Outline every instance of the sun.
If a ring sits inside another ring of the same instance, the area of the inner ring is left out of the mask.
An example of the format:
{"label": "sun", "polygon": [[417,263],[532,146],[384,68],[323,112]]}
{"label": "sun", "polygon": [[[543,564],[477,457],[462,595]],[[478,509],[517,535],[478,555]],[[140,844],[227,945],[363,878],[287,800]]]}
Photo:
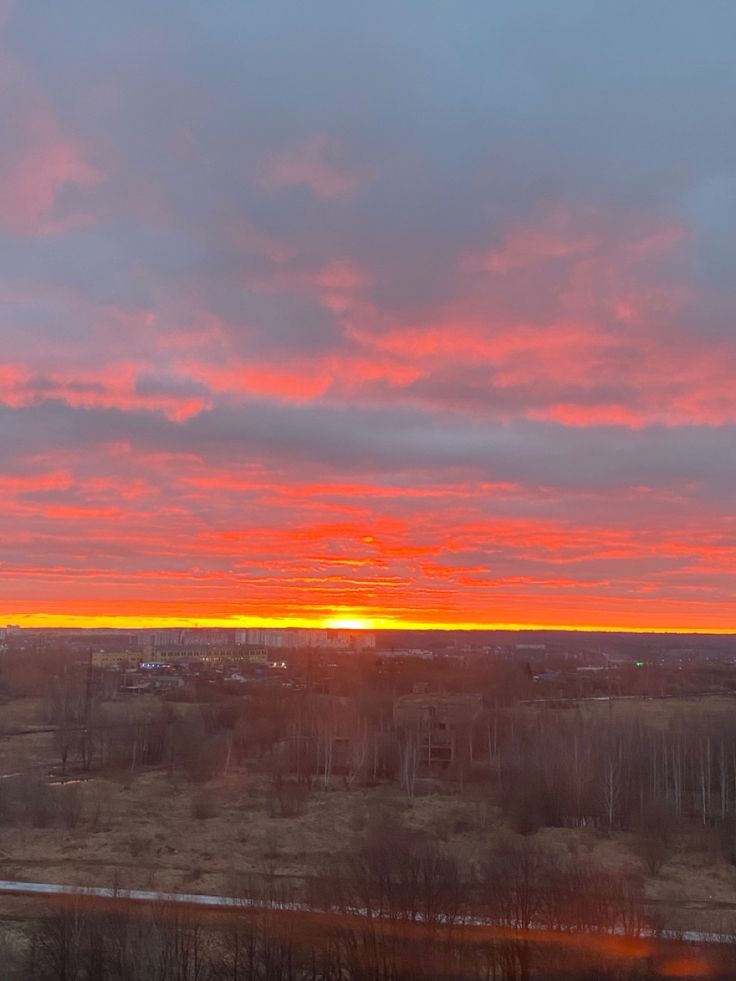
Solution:
{"label": "sun", "polygon": [[372,625],[371,621],[364,618],[354,617],[338,617],[325,620],[325,626],[330,629],[351,630],[366,630],[371,629]]}

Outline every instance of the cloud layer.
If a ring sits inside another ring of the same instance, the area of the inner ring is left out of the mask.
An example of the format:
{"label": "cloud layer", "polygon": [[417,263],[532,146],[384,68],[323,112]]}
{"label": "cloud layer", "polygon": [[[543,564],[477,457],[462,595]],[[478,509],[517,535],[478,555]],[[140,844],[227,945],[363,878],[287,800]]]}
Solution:
{"label": "cloud layer", "polygon": [[54,617],[326,619],[345,615],[392,623],[505,623],[734,629],[736,428],[733,219],[736,200],[736,69],[730,49],[736,14],[731,4],[590,3],[472,2],[455,11],[443,4],[271,3],[94,5],[71,0],[55,9],[32,0],[7,7],[0,32],[0,618],[50,623]]}

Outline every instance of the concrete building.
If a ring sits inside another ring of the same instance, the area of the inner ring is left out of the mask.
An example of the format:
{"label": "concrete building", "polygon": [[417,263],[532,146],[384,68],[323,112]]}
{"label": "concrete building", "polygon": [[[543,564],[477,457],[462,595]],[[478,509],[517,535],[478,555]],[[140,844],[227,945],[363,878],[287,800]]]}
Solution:
{"label": "concrete building", "polygon": [[272,628],[248,628],[241,630],[236,630],[235,635],[235,642],[236,646],[242,646],[272,648],[280,648],[285,646],[283,630]]}
{"label": "concrete building", "polygon": [[138,651],[125,651],[121,652],[111,651],[96,651],[91,654],[92,667],[102,670],[112,670],[123,671],[137,668],[140,662],[140,656]]}
{"label": "concrete building", "polygon": [[290,628],[286,629],[268,628],[248,628],[235,631],[235,645],[240,646],[253,646],[271,648],[314,649],[323,649],[339,651],[357,651],[375,648],[375,635],[366,631],[323,628]]}
{"label": "concrete building", "polygon": [[233,663],[267,664],[269,660],[267,648],[259,647],[236,646],[228,648],[213,648],[207,647],[199,648],[184,646],[176,648],[150,648],[146,650],[143,660],[160,664],[178,665],[188,662],[197,662],[215,665]]}
{"label": "concrete building", "polygon": [[400,697],[394,704],[394,722],[397,728],[416,733],[418,741],[419,766],[424,769],[446,768],[454,763],[462,749],[472,760],[472,743],[470,736],[472,725],[482,711],[482,696],[470,694],[446,695],[411,694]]}

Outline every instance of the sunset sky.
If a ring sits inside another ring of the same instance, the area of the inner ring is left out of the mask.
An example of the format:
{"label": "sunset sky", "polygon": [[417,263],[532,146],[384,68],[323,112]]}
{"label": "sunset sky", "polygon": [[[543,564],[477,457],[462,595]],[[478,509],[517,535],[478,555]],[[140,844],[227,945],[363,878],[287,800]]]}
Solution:
{"label": "sunset sky", "polygon": [[731,0],[397,2],[393,0],[152,0],[0,0],[0,624],[351,622],[379,626],[524,624],[574,627],[723,630],[736,628],[736,111],[735,6]]}

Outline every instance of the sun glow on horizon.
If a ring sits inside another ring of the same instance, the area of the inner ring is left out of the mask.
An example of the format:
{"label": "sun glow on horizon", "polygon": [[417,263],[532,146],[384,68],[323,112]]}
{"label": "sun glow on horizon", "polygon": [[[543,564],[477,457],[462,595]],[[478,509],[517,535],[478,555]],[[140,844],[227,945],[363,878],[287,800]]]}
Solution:
{"label": "sun glow on horizon", "polygon": [[[105,645],[107,630],[131,646],[146,631],[218,629],[228,644],[273,629],[293,646],[360,649],[448,645],[513,646],[514,635],[566,634],[562,645],[625,646],[623,634],[671,635],[673,649],[684,636],[732,636],[736,655],[736,456],[736,333],[725,329],[733,291],[722,260],[736,238],[722,222],[736,184],[736,159],[723,135],[723,93],[736,89],[736,61],[729,52],[736,4],[726,4],[723,22],[685,3],[669,18],[637,18],[635,45],[622,5],[582,19],[575,3],[540,4],[555,15],[531,17],[526,4],[504,4],[503,31],[489,30],[494,5],[475,1],[449,31],[444,7],[393,4],[390,30],[375,4],[356,5],[355,16],[336,18],[330,4],[255,4],[244,35],[242,3],[219,4],[172,24],[164,4],[116,4],[114,19],[70,3],[52,27],[20,2],[1,0],[0,238],[10,257],[0,271],[0,648],[6,624]],[[628,85],[609,48],[626,46]],[[66,56],[48,57],[51,29]]]}
{"label": "sun glow on horizon", "polygon": [[324,623],[325,628],[341,630],[356,630],[358,631],[375,629],[376,621],[360,617],[351,617],[337,617],[327,619]]}
{"label": "sun glow on horizon", "polygon": [[372,618],[355,616],[317,617],[218,616],[98,615],[67,615],[56,613],[13,614],[0,612],[0,624],[12,624],[25,628],[88,629],[118,629],[123,630],[177,628],[241,628],[256,627],[282,629],[386,630],[469,631],[560,631],[565,632],[706,635],[736,635],[736,626],[710,627],[699,624],[672,625],[664,624],[560,623],[551,622],[453,621],[410,620],[399,617]]}

